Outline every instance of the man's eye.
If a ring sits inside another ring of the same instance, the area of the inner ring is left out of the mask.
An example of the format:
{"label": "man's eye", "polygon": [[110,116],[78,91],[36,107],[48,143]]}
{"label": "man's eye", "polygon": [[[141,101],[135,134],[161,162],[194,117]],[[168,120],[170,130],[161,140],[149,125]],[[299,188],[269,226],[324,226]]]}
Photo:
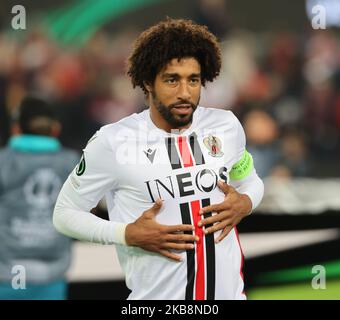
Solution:
{"label": "man's eye", "polygon": [[194,83],[198,83],[200,79],[196,78],[193,78],[189,80],[191,81],[189,82]]}
{"label": "man's eye", "polygon": [[176,81],[176,79],[172,78],[168,79],[166,79],[165,82],[169,84],[174,84]]}

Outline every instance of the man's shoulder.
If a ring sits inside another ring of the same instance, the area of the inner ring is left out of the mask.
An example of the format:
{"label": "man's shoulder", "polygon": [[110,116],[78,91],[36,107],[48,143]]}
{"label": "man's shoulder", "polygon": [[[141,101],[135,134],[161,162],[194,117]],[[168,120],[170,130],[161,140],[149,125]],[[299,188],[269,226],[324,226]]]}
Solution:
{"label": "man's shoulder", "polygon": [[127,130],[137,130],[137,127],[138,123],[144,119],[145,111],[143,111],[139,113],[134,113],[130,115],[125,117],[118,121],[114,123],[112,123],[102,126],[98,132],[99,135],[107,135],[107,134],[111,135],[117,133],[118,131],[126,129]]}
{"label": "man's shoulder", "polygon": [[215,108],[209,107],[201,107],[200,105],[199,110],[200,114],[200,118],[210,123],[218,125],[219,124],[232,124],[236,125],[238,122],[238,120],[234,113],[230,110],[226,109]]}
{"label": "man's shoulder", "polygon": [[145,111],[138,113],[134,113],[129,116],[125,117],[118,121],[114,123],[108,124],[101,127],[92,137],[87,144],[88,146],[93,140],[96,145],[100,145],[105,148],[106,147],[110,148],[110,149],[114,148],[119,144],[120,144],[128,138],[138,137],[139,130],[147,130],[146,121],[143,125],[143,121],[145,121]]}

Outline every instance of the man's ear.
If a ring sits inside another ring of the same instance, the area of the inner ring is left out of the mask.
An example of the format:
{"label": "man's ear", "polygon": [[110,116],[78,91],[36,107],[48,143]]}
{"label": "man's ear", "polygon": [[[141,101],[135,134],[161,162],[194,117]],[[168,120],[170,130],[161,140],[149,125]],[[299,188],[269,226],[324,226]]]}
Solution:
{"label": "man's ear", "polygon": [[152,91],[152,87],[149,82],[143,81],[143,84],[145,88],[148,92],[149,93],[153,92]]}

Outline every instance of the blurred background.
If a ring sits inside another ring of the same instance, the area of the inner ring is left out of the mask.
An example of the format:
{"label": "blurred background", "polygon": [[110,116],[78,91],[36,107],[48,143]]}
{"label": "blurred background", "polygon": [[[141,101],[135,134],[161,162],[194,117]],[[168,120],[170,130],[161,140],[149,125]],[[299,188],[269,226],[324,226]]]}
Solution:
{"label": "blurred background", "polygon": [[[10,121],[22,99],[27,93],[38,93],[52,103],[62,123],[61,143],[80,152],[90,137],[101,127],[145,108],[143,92],[133,89],[126,74],[126,60],[137,35],[146,28],[168,16],[175,18],[189,18],[208,27],[220,39],[223,53],[222,72],[218,79],[203,90],[200,105],[228,109],[236,114],[244,126],[249,150],[253,155],[256,169],[265,182],[265,196],[261,206],[238,226],[245,259],[244,267],[246,290],[249,299],[340,299],[340,44],[340,0],[299,0],[295,1],[261,0],[256,1],[240,0],[95,0],[12,1],[2,0],[0,4],[0,146],[5,146],[11,134]],[[73,261],[68,274],[70,284],[69,299],[125,299],[128,293],[113,247],[92,245],[73,241]],[[26,10],[26,29],[12,29],[12,6],[22,4]],[[314,266],[322,266],[326,274],[326,288],[313,288],[312,281],[316,275]],[[325,9],[326,29],[314,29],[313,24],[319,11],[314,11],[319,4]],[[106,218],[105,204],[100,204],[94,213]]]}

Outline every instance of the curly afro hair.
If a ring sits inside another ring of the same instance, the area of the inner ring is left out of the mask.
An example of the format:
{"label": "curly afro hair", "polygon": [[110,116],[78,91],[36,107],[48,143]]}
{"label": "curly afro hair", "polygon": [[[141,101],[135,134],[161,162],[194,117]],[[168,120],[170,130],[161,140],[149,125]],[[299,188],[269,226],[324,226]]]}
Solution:
{"label": "curly afro hair", "polygon": [[143,82],[153,84],[157,73],[169,62],[175,58],[179,59],[189,57],[195,58],[199,63],[201,67],[201,82],[204,87],[206,81],[213,81],[219,74],[221,66],[221,51],[216,37],[210,32],[206,26],[199,25],[190,20],[168,18],[142,32],[133,45],[133,50],[128,60],[128,69],[127,73],[131,78],[133,87],[140,86],[146,94],[147,92]]}

